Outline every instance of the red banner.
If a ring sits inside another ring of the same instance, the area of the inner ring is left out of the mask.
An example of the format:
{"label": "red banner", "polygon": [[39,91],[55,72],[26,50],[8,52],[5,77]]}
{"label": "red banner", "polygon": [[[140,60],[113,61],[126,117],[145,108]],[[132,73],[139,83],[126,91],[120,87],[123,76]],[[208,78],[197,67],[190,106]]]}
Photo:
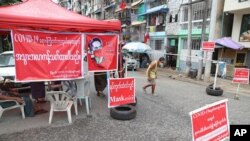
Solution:
{"label": "red banner", "polygon": [[215,43],[214,42],[210,42],[204,41],[202,43],[202,50],[205,51],[212,51],[213,52],[215,47]]}
{"label": "red banner", "polygon": [[86,44],[85,49],[87,52],[88,66],[88,70],[91,71],[100,71],[115,70],[117,69],[118,47],[118,35],[101,35],[87,34],[86,37]]}
{"label": "red banner", "polygon": [[114,79],[109,79],[108,84],[109,82],[109,90],[108,105],[109,109],[111,107],[114,107],[130,103],[135,103],[135,79],[133,78],[116,78]]}
{"label": "red banner", "polygon": [[82,42],[81,34],[72,34],[60,33],[44,32],[32,31],[16,30],[12,30],[12,36],[14,48],[15,61],[16,75],[16,81],[32,81],[55,80],[60,80],[78,78],[82,77]]}
{"label": "red banner", "polygon": [[192,130],[193,140],[196,141],[219,141],[229,137],[229,125],[227,109],[227,103],[225,103],[229,100],[225,99],[227,100],[222,100],[206,106],[196,110],[192,112],[190,112],[192,126]]}
{"label": "red banner", "polygon": [[248,84],[249,82],[249,69],[243,68],[235,68],[234,75],[232,82],[235,83],[239,83]]}

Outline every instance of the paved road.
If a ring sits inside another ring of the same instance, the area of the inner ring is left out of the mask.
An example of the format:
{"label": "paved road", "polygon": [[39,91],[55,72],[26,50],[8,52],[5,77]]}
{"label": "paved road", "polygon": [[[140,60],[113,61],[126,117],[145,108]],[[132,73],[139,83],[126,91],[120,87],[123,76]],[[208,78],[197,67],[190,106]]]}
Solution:
{"label": "paved road", "polygon": [[[155,97],[148,94],[144,94],[141,88],[144,84],[146,79],[143,72],[130,73],[130,76],[136,77],[136,94],[138,99],[137,110],[137,115],[136,119],[128,121],[121,121],[113,120],[109,115],[109,111],[107,107],[107,99],[103,98],[97,98],[94,94],[94,89],[92,86],[92,117],[81,116],[77,118],[73,117],[74,121],[72,125],[68,125],[66,119],[63,121],[56,121],[57,116],[54,117],[52,125],[41,125],[41,128],[28,129],[24,131],[0,135],[0,140],[17,141],[15,140],[24,141],[30,140],[45,141],[65,141],[72,140],[76,141],[80,140],[93,141],[188,141],[192,139],[190,118],[188,113],[193,110],[213,102],[227,98],[229,99],[228,105],[229,115],[229,120],[231,124],[250,124],[250,113],[249,111],[250,97],[241,96],[241,100],[233,100],[233,93],[226,93],[221,97],[217,97],[206,95],[205,90],[205,86],[174,80],[164,76],[159,76],[157,83],[157,92],[159,96]],[[0,128],[3,128],[1,121],[0,123]],[[62,116],[65,118],[66,114]],[[6,117],[4,120],[8,120]],[[7,129],[9,127],[3,127]],[[47,123],[47,118],[45,119]]]}

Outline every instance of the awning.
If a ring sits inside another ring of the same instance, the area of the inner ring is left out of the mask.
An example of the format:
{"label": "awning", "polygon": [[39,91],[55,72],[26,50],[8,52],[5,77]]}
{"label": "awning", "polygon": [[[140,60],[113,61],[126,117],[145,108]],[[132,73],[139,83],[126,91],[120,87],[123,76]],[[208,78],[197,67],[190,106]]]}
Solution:
{"label": "awning", "polygon": [[[234,41],[229,37],[222,37],[224,38],[216,39],[215,42],[216,44],[221,46],[226,47],[237,50],[244,48],[244,46]],[[216,48],[223,48],[218,46],[217,46]]]}
{"label": "awning", "polygon": [[138,15],[140,16],[154,13],[158,12],[167,13],[169,9],[168,10],[166,3],[165,5],[161,5],[147,10],[146,13],[140,14]]}
{"label": "awning", "polygon": [[94,19],[75,13],[64,8],[56,4],[50,0],[28,0],[22,3],[8,6],[0,6],[0,29],[19,29],[17,28],[33,29],[40,30],[38,29],[47,30],[71,32],[120,32],[121,28],[121,23],[119,20],[113,21],[115,20],[109,21],[103,21]]}
{"label": "awning", "polygon": [[139,0],[137,1],[132,3],[131,6],[132,7],[134,7],[143,2],[143,0]]}
{"label": "awning", "polygon": [[113,3],[103,8],[106,9],[104,10],[111,8],[111,7],[115,7],[115,3]]}
{"label": "awning", "polygon": [[96,14],[101,13],[101,9],[97,9],[94,13]]}
{"label": "awning", "polygon": [[133,21],[131,24],[131,26],[137,26],[143,24],[147,23],[145,22],[147,21]]}

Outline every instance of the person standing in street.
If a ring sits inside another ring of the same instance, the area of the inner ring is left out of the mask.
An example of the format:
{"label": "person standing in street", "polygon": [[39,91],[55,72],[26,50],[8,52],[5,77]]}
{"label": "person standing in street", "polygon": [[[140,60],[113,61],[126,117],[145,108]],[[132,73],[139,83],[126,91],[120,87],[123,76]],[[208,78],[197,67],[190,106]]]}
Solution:
{"label": "person standing in street", "polygon": [[158,59],[160,60],[156,60],[152,62],[151,63],[148,67],[146,73],[147,78],[148,82],[148,84],[146,84],[146,85],[142,87],[143,90],[146,94],[146,88],[151,86],[152,88],[152,95],[156,96],[155,90],[156,84],[156,80],[155,80],[157,77],[157,68],[161,65],[162,67],[165,59],[163,58],[165,57],[161,57],[161,58]]}
{"label": "person standing in street", "polygon": [[105,94],[103,92],[107,85],[107,72],[95,72],[94,75],[94,80],[95,88],[97,92],[97,96],[103,96],[104,98]]}

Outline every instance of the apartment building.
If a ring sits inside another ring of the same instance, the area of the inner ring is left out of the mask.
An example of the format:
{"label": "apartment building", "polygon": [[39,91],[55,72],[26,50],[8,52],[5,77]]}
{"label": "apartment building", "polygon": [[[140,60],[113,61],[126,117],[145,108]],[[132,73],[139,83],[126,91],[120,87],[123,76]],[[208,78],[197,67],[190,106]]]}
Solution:
{"label": "apartment building", "polygon": [[[236,50],[229,50],[225,51],[225,56],[224,54],[223,59],[228,62],[227,63],[232,65],[234,67],[246,67],[250,68],[250,0],[225,0],[224,9],[224,21],[225,29],[223,29],[229,31],[229,37],[231,34],[232,40],[233,40],[243,45],[244,45],[244,49],[235,51]],[[231,27],[227,27],[226,25],[231,23]]]}
{"label": "apartment building", "polygon": [[[207,14],[206,25],[206,40],[208,40],[209,28],[210,20],[211,8],[211,4],[212,0],[208,0],[208,5],[206,5],[204,1],[198,1],[197,3],[193,3],[192,6],[192,38],[191,43],[192,41],[191,52],[191,56],[192,56],[191,60],[192,64],[192,68],[197,69],[198,67],[198,60],[202,52],[201,51],[201,42],[202,28],[203,18],[204,14]],[[178,38],[178,51],[177,51],[180,56],[178,56],[177,61],[177,67],[181,70],[185,70],[186,68],[186,62],[188,51],[188,41],[187,43],[188,35],[188,12],[189,14],[188,8],[189,4],[187,6],[188,0],[183,0],[181,4],[182,4],[179,14],[179,19]],[[207,7],[207,10],[203,10]]]}

